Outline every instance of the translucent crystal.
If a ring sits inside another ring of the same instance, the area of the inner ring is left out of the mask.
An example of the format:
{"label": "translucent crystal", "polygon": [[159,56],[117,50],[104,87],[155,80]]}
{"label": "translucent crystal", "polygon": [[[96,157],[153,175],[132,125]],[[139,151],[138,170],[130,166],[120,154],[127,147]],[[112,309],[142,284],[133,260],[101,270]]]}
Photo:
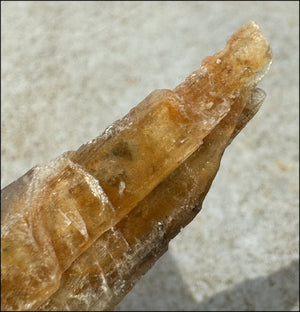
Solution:
{"label": "translucent crystal", "polygon": [[256,112],[258,104],[255,88],[271,61],[271,52],[267,42],[254,22],[249,22],[237,31],[228,41],[224,50],[204,60],[200,69],[188,77],[183,83],[173,90],[158,90],[153,92],[127,115],[107,129],[101,136],[82,146],[77,151],[66,153],[48,164],[35,167],[19,179],[2,190],[2,237],[1,271],[2,310],[90,310],[109,309],[119,302],[141,276],[167,248],[168,243],[197,213],[215,175],[223,152],[229,142]]}

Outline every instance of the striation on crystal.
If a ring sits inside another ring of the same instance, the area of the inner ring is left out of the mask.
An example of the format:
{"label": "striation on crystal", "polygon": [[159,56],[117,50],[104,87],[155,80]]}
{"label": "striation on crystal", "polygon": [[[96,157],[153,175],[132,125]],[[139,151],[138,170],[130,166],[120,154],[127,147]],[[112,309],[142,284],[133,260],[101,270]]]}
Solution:
{"label": "striation on crystal", "polygon": [[168,243],[198,212],[216,174],[225,148],[254,115],[262,101],[262,92],[255,88],[270,65],[272,58],[270,47],[254,21],[242,26],[228,41],[224,50],[204,60],[200,69],[191,74],[185,81],[173,90],[155,90],[123,118],[112,125],[99,137],[82,146],[76,151],[68,152],[47,164],[37,166],[1,191],[1,247],[1,306],[2,310],[102,310],[113,309],[133,286],[136,282],[167,249]]}

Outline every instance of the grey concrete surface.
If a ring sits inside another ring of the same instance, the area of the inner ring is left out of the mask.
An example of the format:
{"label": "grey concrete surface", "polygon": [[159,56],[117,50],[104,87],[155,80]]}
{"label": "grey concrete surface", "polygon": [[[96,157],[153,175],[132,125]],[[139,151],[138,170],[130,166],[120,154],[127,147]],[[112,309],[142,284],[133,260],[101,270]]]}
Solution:
{"label": "grey concrete surface", "polygon": [[294,310],[299,310],[299,140],[299,3],[286,1],[232,2],[19,2],[1,2],[2,9],[1,24],[2,80],[1,107],[1,187],[5,186],[37,164],[46,162],[66,151],[76,149],[83,143],[97,136],[114,120],[121,117],[153,90],[159,88],[173,88],[200,65],[203,58],[222,49],[228,37],[247,21],[256,20],[269,41],[274,54],[274,61],[270,71],[260,85],[269,95],[257,115],[226,151],[218,174],[204,203],[202,212],[170,243],[169,250],[143,278],[119,305],[117,310]]}

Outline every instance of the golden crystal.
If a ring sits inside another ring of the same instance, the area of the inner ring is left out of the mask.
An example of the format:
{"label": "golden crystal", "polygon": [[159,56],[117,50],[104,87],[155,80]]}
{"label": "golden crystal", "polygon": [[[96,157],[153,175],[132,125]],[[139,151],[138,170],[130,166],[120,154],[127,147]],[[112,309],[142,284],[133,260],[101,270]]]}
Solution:
{"label": "golden crystal", "polygon": [[256,23],[250,22],[240,28],[228,41],[224,50],[204,60],[200,69],[192,74],[174,90],[156,90],[121,120],[117,121],[99,137],[80,147],[77,151],[66,153],[46,165],[36,166],[23,176],[2,190],[2,209],[1,300],[2,310],[87,310],[112,309],[167,248],[169,240],[177,234],[197,213],[218,169],[221,157],[227,145],[257,111],[259,91],[255,88],[271,62],[272,56],[267,40],[262,36]]}

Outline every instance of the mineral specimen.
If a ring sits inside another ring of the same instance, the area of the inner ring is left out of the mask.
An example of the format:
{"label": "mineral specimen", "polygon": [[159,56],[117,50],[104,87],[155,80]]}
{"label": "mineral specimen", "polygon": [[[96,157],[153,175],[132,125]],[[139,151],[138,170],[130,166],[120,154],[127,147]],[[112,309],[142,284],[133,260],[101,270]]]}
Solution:
{"label": "mineral specimen", "polygon": [[37,166],[1,191],[2,236],[1,271],[2,310],[87,310],[112,309],[167,248],[169,240],[196,215],[218,169],[221,157],[226,146],[256,112],[261,92],[255,88],[273,59],[266,39],[262,36],[256,23],[250,22],[240,28],[228,41],[224,50],[204,60],[200,69],[192,74],[174,90],[159,90],[153,92],[127,115],[107,129],[101,136],[73,151],[64,154],[46,165]]}

